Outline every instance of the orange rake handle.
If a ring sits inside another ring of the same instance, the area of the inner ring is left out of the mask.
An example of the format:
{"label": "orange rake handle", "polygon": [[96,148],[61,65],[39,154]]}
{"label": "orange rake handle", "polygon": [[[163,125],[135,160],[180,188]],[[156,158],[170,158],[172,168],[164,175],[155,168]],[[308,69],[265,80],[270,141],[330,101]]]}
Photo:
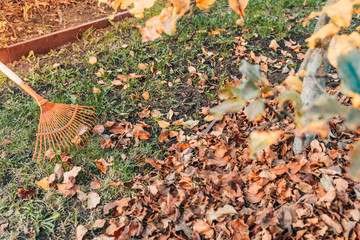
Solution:
{"label": "orange rake handle", "polygon": [[0,71],[2,72],[9,78],[13,81],[19,86],[36,100],[39,105],[40,106],[44,105],[47,101],[42,97],[39,95],[18,76],[11,70],[5,65],[1,62],[0,63]]}

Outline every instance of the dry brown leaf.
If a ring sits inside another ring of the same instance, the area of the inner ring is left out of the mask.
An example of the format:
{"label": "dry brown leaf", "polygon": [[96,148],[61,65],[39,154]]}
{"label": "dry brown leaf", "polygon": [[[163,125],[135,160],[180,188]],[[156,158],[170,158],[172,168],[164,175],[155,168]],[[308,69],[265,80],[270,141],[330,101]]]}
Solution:
{"label": "dry brown leaf", "polygon": [[269,47],[275,51],[278,49],[276,48],[280,48],[280,47],[276,41],[277,40],[272,39],[274,40],[271,40]]}
{"label": "dry brown leaf", "polygon": [[169,140],[169,132],[171,132],[167,130],[163,130],[160,135],[158,139],[159,142],[163,143],[167,143]]}
{"label": "dry brown leaf", "polygon": [[328,215],[324,214],[323,214],[320,216],[323,221],[329,226],[333,228],[338,234],[341,234],[343,230],[343,229],[340,223],[339,223],[335,220],[331,219]]}
{"label": "dry brown leaf", "polygon": [[27,200],[30,199],[35,195],[36,191],[35,189],[26,190],[20,189],[18,189],[17,192],[18,197],[23,200]]}
{"label": "dry brown leaf", "polygon": [[219,207],[216,211],[212,210],[208,211],[206,214],[206,218],[209,223],[211,223],[215,220],[219,222],[223,221],[225,218],[230,217],[236,214],[237,214],[237,212],[233,206],[229,205],[225,205],[224,207],[220,208]]}
{"label": "dry brown leaf", "polygon": [[60,163],[58,163],[55,165],[54,172],[56,174],[56,178],[59,180],[61,180],[64,174],[64,169],[63,171],[62,167]]}
{"label": "dry brown leaf", "polygon": [[90,184],[90,190],[94,190],[99,189],[101,185],[99,181],[98,181],[96,177],[94,179]]}
{"label": "dry brown leaf", "polygon": [[82,240],[86,234],[88,230],[85,226],[81,225],[77,226],[75,233],[75,239],[78,240]]}
{"label": "dry brown leaf", "polygon": [[63,181],[66,185],[66,183],[70,182],[71,178],[75,178],[81,170],[81,167],[78,167],[77,166],[73,167],[70,171],[64,173],[64,179]]}
{"label": "dry brown leaf", "polygon": [[161,113],[161,112],[155,109],[156,110],[151,111],[151,116],[155,118],[160,118],[162,114]]}
{"label": "dry brown leaf", "polygon": [[327,195],[325,195],[319,199],[319,202],[327,202],[332,203],[336,197],[336,192],[334,187],[330,186],[330,187],[327,193],[325,194]]}
{"label": "dry brown leaf", "polygon": [[106,220],[104,219],[98,219],[91,225],[91,229],[93,229],[102,228],[106,222]]}
{"label": "dry brown leaf", "polygon": [[99,195],[98,194],[94,192],[90,192],[88,195],[88,203],[87,208],[89,209],[93,209],[100,203],[100,199],[101,199]]}
{"label": "dry brown leaf", "polygon": [[214,230],[210,228],[210,226],[204,221],[200,219],[195,219],[197,220],[193,221],[193,228],[197,233],[202,234],[206,237],[204,238],[212,238],[214,233]]}
{"label": "dry brown leaf", "polygon": [[87,200],[87,195],[83,192],[80,190],[78,190],[77,193],[77,197],[79,200],[79,201],[83,203],[84,202]]}
{"label": "dry brown leaf", "polygon": [[92,130],[92,132],[96,134],[98,136],[100,136],[104,133],[105,129],[104,125],[100,124],[98,125],[96,125]]}

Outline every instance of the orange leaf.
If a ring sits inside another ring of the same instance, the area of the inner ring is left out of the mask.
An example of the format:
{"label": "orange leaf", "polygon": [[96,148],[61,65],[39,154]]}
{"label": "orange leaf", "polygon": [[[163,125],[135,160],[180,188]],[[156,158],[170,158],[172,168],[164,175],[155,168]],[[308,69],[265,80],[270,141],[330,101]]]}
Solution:
{"label": "orange leaf", "polygon": [[248,4],[249,0],[228,0],[228,2],[230,6],[235,12],[243,17],[245,17],[245,11],[244,11],[246,7]]}
{"label": "orange leaf", "polygon": [[146,100],[150,99],[149,98],[149,93],[148,92],[144,92],[142,95],[142,97]]}
{"label": "orange leaf", "polygon": [[162,121],[157,121],[157,122],[159,125],[159,127],[164,129],[169,127],[170,125],[170,123],[165,121],[160,120]]}
{"label": "orange leaf", "polygon": [[209,9],[213,3],[214,4],[217,1],[215,0],[196,0],[196,6],[200,9],[202,10]]}
{"label": "orange leaf", "polygon": [[105,159],[102,158],[98,160],[93,161],[97,164],[96,165],[98,168],[99,169],[104,173],[108,172],[107,171],[107,164],[105,160]]}
{"label": "orange leaf", "polygon": [[96,94],[101,93],[101,90],[95,87],[93,87],[93,92]]}

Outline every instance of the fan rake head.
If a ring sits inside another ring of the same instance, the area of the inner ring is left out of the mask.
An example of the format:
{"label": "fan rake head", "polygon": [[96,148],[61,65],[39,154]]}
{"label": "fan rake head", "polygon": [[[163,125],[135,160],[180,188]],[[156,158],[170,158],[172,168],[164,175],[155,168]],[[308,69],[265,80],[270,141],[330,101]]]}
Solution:
{"label": "fan rake head", "polygon": [[89,134],[89,132],[95,124],[96,120],[96,116],[95,109],[92,107],[67,104],[60,104],[48,102],[45,100],[47,102],[41,104],[41,113],[36,142],[35,153],[34,151],[33,159],[37,158],[38,162],[43,155],[43,162],[47,156],[51,160],[56,154],[60,154],[65,150],[70,151],[71,146],[76,146],[77,149],[81,147],[87,140],[86,138]]}

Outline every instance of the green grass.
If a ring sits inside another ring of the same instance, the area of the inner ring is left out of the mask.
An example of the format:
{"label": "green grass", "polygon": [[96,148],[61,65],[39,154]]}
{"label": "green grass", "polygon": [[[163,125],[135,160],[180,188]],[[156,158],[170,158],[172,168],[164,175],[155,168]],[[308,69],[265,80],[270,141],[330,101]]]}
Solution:
{"label": "green grass", "polygon": [[[218,1],[211,9],[204,11],[195,10],[190,16],[185,16],[178,24],[177,28],[181,33],[176,41],[170,35],[149,43],[142,43],[140,33],[133,25],[143,24],[143,20],[129,19],[103,31],[88,32],[81,42],[76,43],[69,47],[38,57],[31,55],[23,60],[20,67],[15,68],[27,83],[50,101],[61,103],[74,103],[93,106],[98,110],[100,123],[123,118],[135,124],[139,120],[144,121],[151,126],[151,139],[125,151],[111,150],[102,150],[98,137],[91,137],[86,148],[81,151],[73,151],[73,163],[83,169],[76,179],[83,192],[89,192],[90,182],[96,177],[103,186],[97,191],[101,196],[101,205],[124,196],[130,196],[134,193],[128,189],[109,187],[107,183],[130,180],[134,174],[140,174],[148,171],[148,166],[135,161],[136,159],[151,158],[163,159],[168,155],[161,147],[169,147],[172,143],[160,144],[157,139],[160,132],[155,120],[165,120],[170,109],[179,114],[172,119],[201,119],[201,107],[211,104],[216,98],[217,89],[236,77],[240,78],[239,63],[231,59],[235,42],[233,37],[242,35],[249,42],[248,47],[259,53],[265,54],[269,51],[264,44],[269,39],[277,39],[309,33],[311,26],[302,29],[300,20],[321,3],[315,0],[308,0],[306,7],[302,6],[303,0],[292,1],[288,0],[270,1],[253,0],[248,6],[245,25],[241,27],[234,23],[238,17],[223,1]],[[36,103],[25,93],[0,75],[0,225],[9,221],[3,239],[73,239],[75,227],[79,224],[90,224],[102,215],[100,209],[88,210],[74,197],[65,199],[54,190],[42,191],[34,182],[52,174],[55,162],[38,163],[31,160],[40,109]],[[111,83],[119,73],[124,74],[145,74],[143,78],[130,80],[127,90],[115,87]],[[137,113],[142,110],[140,106],[161,111],[163,115],[160,119],[138,119]],[[107,159],[111,156],[115,158],[114,165],[109,168],[108,174],[102,174],[93,161],[102,157]],[[193,86],[188,86],[188,66],[194,66],[198,72],[207,75],[206,85],[200,86],[198,77],[191,79]],[[38,192],[31,200],[23,201],[16,196],[17,189],[30,189],[35,188]],[[299,13],[298,23],[292,26],[292,30],[287,32],[288,24],[285,14]],[[99,62],[94,65],[88,64],[88,58],[95,55]],[[107,71],[101,78],[95,75],[100,67]],[[213,52],[214,56],[208,57],[202,52],[201,47]],[[160,11],[161,3],[153,12],[147,11],[146,18]],[[150,93],[150,100],[144,100],[140,95],[146,91]],[[145,71],[138,68],[138,63],[145,63],[149,66]],[[209,35],[212,30],[220,30],[220,35]],[[150,69],[151,64],[160,74],[153,74]],[[95,94],[92,87],[100,88],[101,93]],[[241,33],[243,27],[249,27],[249,32]],[[105,85],[97,85],[99,80],[105,81]],[[123,152],[128,157],[124,160],[120,157]],[[260,36],[258,41],[253,41],[256,35]],[[93,232],[88,232],[89,238],[93,237]],[[34,68],[33,72],[26,72],[30,68]],[[12,143],[4,145],[6,139]],[[126,43],[128,48],[121,48]]]}

